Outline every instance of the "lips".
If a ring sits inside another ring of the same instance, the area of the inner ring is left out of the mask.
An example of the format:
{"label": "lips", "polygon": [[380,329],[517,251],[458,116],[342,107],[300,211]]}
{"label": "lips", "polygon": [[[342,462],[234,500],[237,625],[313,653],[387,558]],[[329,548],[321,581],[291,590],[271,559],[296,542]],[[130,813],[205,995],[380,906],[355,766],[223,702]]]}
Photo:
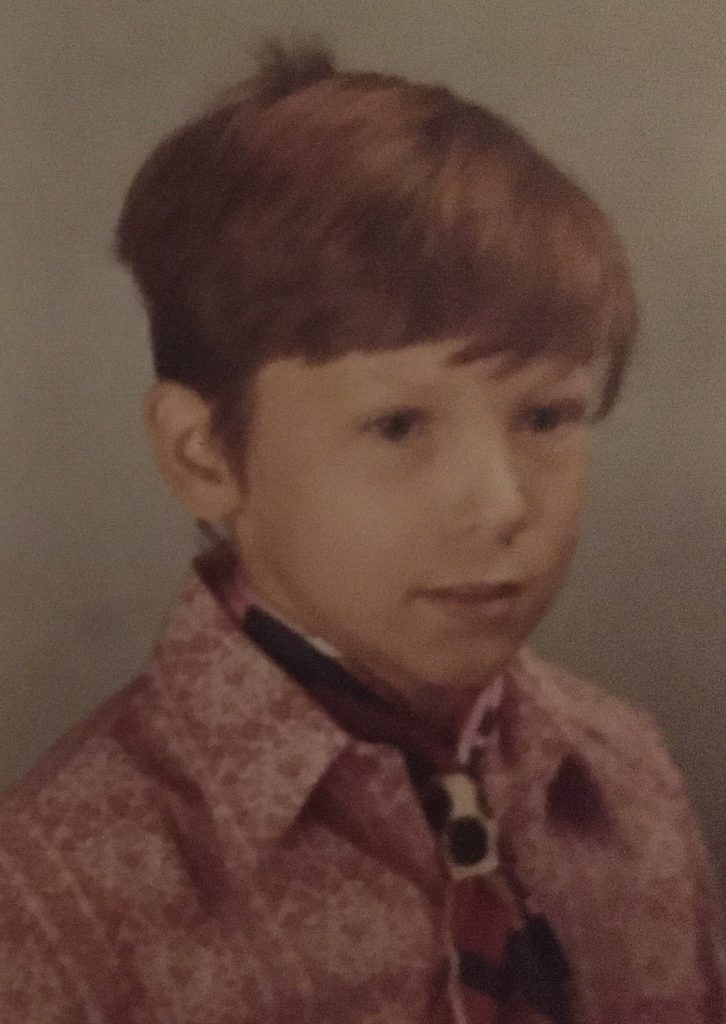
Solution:
{"label": "lips", "polygon": [[448,587],[433,588],[420,591],[420,595],[430,607],[437,610],[437,614],[443,614],[447,623],[454,626],[458,633],[462,628],[468,635],[472,629],[477,631],[483,628],[509,628],[514,621],[520,604],[519,597],[524,588],[522,583],[511,581],[500,582],[477,582]]}
{"label": "lips", "polygon": [[451,587],[436,588],[423,591],[424,595],[433,599],[465,604],[479,604],[494,601],[513,598],[522,590],[522,584],[512,581],[506,581],[499,583],[492,583],[480,582]]}

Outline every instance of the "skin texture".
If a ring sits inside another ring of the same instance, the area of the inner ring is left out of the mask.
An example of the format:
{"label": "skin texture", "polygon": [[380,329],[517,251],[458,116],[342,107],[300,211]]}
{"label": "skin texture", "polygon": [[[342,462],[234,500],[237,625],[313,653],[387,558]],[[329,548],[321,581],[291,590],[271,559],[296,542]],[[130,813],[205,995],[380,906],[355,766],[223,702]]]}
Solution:
{"label": "skin texture", "polygon": [[[464,342],[453,338],[380,353],[351,353],[321,365],[308,365],[298,358],[279,359],[264,366],[256,380],[254,420],[247,452],[245,484],[216,456],[217,473],[201,465],[211,442],[203,439],[206,414],[201,399],[170,381],[157,384],[147,396],[147,419],[160,467],[195,516],[223,519],[232,532],[247,578],[268,608],[308,634],[323,638],[341,653],[343,661],[374,688],[401,701],[445,733],[455,729],[476,691],[495,677],[542,618],[566,577],[578,539],[587,492],[591,435],[590,412],[596,399],[592,370],[549,358],[534,359],[515,370],[507,370],[500,355],[458,365],[446,361]],[[425,590],[481,582],[520,582],[522,590],[498,614],[461,611],[430,597]]]}

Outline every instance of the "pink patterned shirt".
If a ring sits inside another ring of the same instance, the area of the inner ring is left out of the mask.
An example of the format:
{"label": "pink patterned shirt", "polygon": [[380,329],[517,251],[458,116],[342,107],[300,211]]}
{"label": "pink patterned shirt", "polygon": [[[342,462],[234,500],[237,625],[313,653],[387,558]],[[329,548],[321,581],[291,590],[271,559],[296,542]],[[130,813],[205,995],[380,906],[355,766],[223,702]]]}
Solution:
{"label": "pink patterned shirt", "polygon": [[[188,582],[163,634],[138,677],[59,743],[0,805],[0,1020],[5,1024],[431,1024],[445,1021],[446,940],[442,923],[447,888],[431,833],[411,785],[402,755],[391,747],[354,740],[241,632],[238,620],[250,595],[215,594],[196,574]],[[498,819],[502,848],[530,901],[552,923],[571,964],[578,1024],[724,1024],[724,964],[718,893],[679,777],[650,718],[523,651],[501,679],[501,730],[485,750],[482,784]],[[473,711],[461,741],[474,742],[483,704]]]}

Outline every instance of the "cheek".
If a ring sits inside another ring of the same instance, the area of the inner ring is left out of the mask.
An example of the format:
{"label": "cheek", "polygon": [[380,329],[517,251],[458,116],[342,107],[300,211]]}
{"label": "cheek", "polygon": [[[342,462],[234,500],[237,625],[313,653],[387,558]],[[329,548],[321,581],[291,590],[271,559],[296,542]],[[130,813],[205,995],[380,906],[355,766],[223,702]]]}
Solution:
{"label": "cheek", "polygon": [[377,479],[374,473],[332,466],[321,473],[311,473],[304,479],[296,497],[297,507],[304,508],[306,518],[327,545],[368,551],[368,557],[388,558],[404,544],[415,529],[416,509],[411,499],[410,488]]}
{"label": "cheek", "polygon": [[271,526],[266,532],[265,546],[279,564],[315,589],[325,587],[333,597],[356,590],[359,597],[368,592],[376,580],[380,597],[380,583],[384,578],[392,581],[404,575],[407,554],[410,550],[410,524],[404,503],[398,509],[395,503],[382,501],[379,493],[355,480],[346,479],[344,475],[305,473],[304,469],[279,488],[276,497],[276,509]]}
{"label": "cheek", "polygon": [[539,488],[541,520],[553,535],[561,536],[564,542],[578,534],[588,497],[589,489],[589,458],[586,451],[569,453],[568,455],[549,467],[545,466],[541,475]]}

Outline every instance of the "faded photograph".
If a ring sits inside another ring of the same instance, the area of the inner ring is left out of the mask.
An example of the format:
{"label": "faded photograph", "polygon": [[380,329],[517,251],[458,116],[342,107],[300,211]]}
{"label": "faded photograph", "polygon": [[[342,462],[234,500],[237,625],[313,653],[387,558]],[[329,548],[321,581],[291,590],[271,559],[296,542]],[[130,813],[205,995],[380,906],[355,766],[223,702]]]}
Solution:
{"label": "faded photograph", "polygon": [[521,4],[313,3],[103,6],[77,0],[62,7],[45,2],[1,14],[7,149],[2,410],[5,417],[0,725],[0,1019],[8,1024],[718,1024],[726,1019],[724,880],[724,391],[723,14],[708,2],[649,13],[612,1],[589,9]]}

